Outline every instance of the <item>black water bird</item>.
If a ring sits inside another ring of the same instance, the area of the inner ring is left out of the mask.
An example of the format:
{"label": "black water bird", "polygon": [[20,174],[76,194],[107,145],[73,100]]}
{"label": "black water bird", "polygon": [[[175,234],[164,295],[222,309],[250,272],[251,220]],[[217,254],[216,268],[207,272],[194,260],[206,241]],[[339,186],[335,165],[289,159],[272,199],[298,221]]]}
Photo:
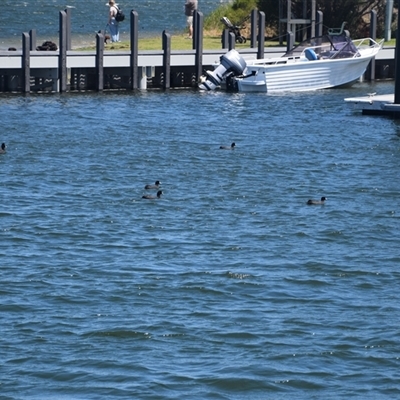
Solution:
{"label": "black water bird", "polygon": [[236,145],[234,141],[231,145],[232,146],[220,146],[220,149],[227,150],[232,150],[234,149]]}
{"label": "black water bird", "polygon": [[155,199],[160,199],[162,194],[164,193],[162,192],[164,191],[160,190],[158,191],[156,196],[148,195],[143,195],[142,198],[145,199],[150,199],[148,200]]}
{"label": "black water bird", "polygon": [[6,153],[6,147],[5,143],[2,143],[1,145],[0,154],[2,154]]}
{"label": "black water bird", "polygon": [[327,199],[326,197],[321,197],[321,200],[316,200],[310,199],[307,201],[307,205],[323,205]]}
{"label": "black water bird", "polygon": [[158,180],[157,180],[154,185],[150,184],[147,184],[145,187],[146,190],[156,189],[160,189],[159,188],[161,184],[162,183]]}

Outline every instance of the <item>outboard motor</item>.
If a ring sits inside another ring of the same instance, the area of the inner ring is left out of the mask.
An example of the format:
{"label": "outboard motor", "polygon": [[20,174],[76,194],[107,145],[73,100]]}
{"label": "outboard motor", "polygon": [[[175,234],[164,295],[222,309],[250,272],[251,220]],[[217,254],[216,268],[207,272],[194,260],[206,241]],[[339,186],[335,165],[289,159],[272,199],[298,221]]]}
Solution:
{"label": "outboard motor", "polygon": [[200,80],[199,88],[203,90],[214,90],[220,85],[222,80],[228,76],[229,74],[233,74],[235,76],[242,74],[246,67],[246,62],[234,48],[220,58],[221,63],[215,70],[211,71],[206,71],[206,75],[203,75]]}

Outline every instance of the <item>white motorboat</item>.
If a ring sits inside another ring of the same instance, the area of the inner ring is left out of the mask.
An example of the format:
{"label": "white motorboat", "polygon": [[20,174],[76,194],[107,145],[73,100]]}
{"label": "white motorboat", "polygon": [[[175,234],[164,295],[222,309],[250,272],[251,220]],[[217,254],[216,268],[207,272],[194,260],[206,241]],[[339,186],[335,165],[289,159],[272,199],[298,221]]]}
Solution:
{"label": "white motorboat", "polygon": [[383,40],[379,43],[370,38],[351,40],[348,31],[341,29],[338,33],[333,29],[323,36],[306,40],[281,57],[260,59],[245,60],[235,49],[231,50],[221,57],[220,64],[215,66],[214,71],[209,71],[200,79],[199,88],[205,90],[214,90],[220,87],[239,92],[265,92],[272,93],[288,91],[307,91],[330,88],[350,84],[358,80],[363,74],[372,58],[378,53],[382,46]]}

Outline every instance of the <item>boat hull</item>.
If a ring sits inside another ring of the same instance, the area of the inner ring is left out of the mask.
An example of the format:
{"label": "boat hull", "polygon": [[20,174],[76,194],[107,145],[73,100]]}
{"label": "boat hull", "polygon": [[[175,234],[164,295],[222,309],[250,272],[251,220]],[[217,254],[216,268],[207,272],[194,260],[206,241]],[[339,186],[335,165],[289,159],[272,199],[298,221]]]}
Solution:
{"label": "boat hull", "polygon": [[[375,54],[369,54],[358,57],[347,59],[306,61],[302,60],[273,65],[271,64],[262,65],[260,61],[255,61],[253,65],[248,63],[246,73],[247,77],[243,78],[237,78],[237,88],[239,92],[264,92],[273,93],[289,91],[310,91],[329,88],[351,84],[356,81],[362,76],[371,60]],[[267,58],[265,61],[270,62]]]}

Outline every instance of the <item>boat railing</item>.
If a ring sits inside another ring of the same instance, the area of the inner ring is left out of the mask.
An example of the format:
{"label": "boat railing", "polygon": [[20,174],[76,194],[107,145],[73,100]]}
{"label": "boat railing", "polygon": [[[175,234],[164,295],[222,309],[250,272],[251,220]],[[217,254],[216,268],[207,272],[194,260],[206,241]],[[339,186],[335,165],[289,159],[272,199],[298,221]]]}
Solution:
{"label": "boat railing", "polygon": [[357,39],[352,41],[357,49],[369,47],[370,48],[380,48],[383,46],[384,40],[385,39],[382,39],[378,42],[375,40],[371,38],[365,38],[361,39]]}
{"label": "boat railing", "polygon": [[[334,45],[325,43],[326,44],[305,47],[302,52],[302,56],[304,56],[310,60],[325,59],[352,58],[360,56],[359,50],[363,48],[369,48],[373,49],[382,47],[384,39],[378,42],[371,38],[365,38],[361,39],[358,39],[351,42],[350,43],[345,41],[343,42],[335,43]],[[310,53],[315,54],[315,59],[309,56]],[[351,46],[352,43],[355,46]]]}

